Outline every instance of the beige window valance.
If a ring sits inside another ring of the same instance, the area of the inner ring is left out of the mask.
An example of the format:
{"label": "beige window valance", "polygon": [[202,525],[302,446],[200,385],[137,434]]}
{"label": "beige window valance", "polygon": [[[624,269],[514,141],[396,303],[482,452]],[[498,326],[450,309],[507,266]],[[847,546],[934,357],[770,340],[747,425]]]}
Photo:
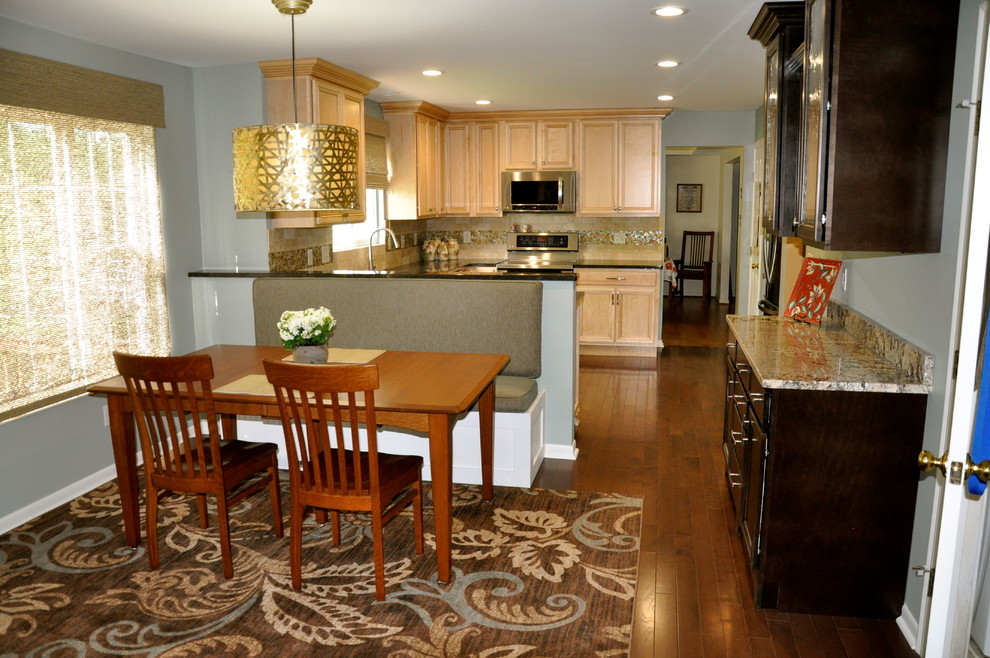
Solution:
{"label": "beige window valance", "polygon": [[164,93],[161,85],[106,73],[8,50],[0,49],[0,104],[44,110],[87,117],[160,127],[164,127]]}

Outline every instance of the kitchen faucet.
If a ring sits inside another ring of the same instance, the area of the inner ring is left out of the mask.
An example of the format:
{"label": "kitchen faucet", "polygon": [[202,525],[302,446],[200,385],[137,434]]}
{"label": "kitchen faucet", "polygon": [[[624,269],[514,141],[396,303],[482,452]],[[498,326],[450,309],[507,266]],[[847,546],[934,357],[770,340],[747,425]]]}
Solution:
{"label": "kitchen faucet", "polygon": [[373,239],[376,234],[381,231],[385,231],[387,235],[383,243],[387,249],[388,236],[391,236],[395,249],[399,248],[397,237],[392,230],[384,227],[379,227],[372,231],[368,239],[369,270],[375,271],[373,256]]}

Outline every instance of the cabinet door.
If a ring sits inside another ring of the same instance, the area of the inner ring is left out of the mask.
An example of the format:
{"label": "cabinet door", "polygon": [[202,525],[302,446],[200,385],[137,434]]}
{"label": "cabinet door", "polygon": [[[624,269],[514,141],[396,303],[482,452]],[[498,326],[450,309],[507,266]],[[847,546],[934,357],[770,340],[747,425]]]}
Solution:
{"label": "cabinet door", "polygon": [[510,170],[537,170],[537,125],[535,121],[505,121],[504,126],[504,168]]}
{"label": "cabinet door", "polygon": [[740,529],[750,560],[750,568],[756,567],[759,561],[763,505],[764,478],[766,457],[766,437],[753,411],[750,408],[747,412],[746,430],[745,467],[746,471],[744,492],[745,498],[743,518]]}
{"label": "cabinet door", "polygon": [[616,343],[653,344],[656,338],[656,312],[658,301],[655,289],[640,289],[629,288],[617,290],[617,302]]}
{"label": "cabinet door", "polygon": [[617,174],[616,145],[618,137],[617,121],[582,121],[580,127],[580,157],[578,197],[579,214],[608,215],[614,214],[617,206],[616,180]]}
{"label": "cabinet door", "polygon": [[474,153],[474,174],[475,178],[473,206],[475,215],[482,216],[501,216],[501,199],[498,142],[498,122],[487,122],[474,125],[472,145]]}
{"label": "cabinet door", "polygon": [[436,120],[421,116],[416,116],[416,152],[417,198],[418,202],[417,215],[421,218],[436,217],[439,213],[440,190],[439,185],[439,124]]}
{"label": "cabinet door", "polygon": [[609,288],[583,290],[579,328],[579,341],[593,343],[610,342],[614,341],[615,314],[614,290]]}
{"label": "cabinet door", "polygon": [[825,209],[822,202],[823,194],[823,173],[825,168],[828,104],[827,73],[825,59],[828,55],[826,47],[826,21],[828,0],[809,0],[806,11],[806,44],[803,99],[802,180],[800,199],[798,236],[810,240],[820,240],[823,236],[822,219]]}
{"label": "cabinet door", "polygon": [[444,196],[443,213],[449,215],[471,215],[471,184],[472,178],[470,148],[470,124],[463,124],[449,124],[445,126],[444,153]]}
{"label": "cabinet door", "polygon": [[778,146],[779,107],[780,52],[777,42],[768,47],[765,68],[765,141],[764,168],[762,185],[763,191],[762,223],[765,230],[772,231],[777,229],[777,219],[776,215]]}
{"label": "cabinet door", "polygon": [[574,168],[574,126],[573,121],[545,121],[539,123],[538,142],[537,146],[539,159],[538,169],[550,169],[569,170]]}
{"label": "cabinet door", "polygon": [[617,156],[618,168],[617,177],[618,185],[617,214],[638,215],[657,215],[659,210],[659,133],[660,125],[658,120],[650,120],[640,121],[628,120],[618,122],[618,149]]}

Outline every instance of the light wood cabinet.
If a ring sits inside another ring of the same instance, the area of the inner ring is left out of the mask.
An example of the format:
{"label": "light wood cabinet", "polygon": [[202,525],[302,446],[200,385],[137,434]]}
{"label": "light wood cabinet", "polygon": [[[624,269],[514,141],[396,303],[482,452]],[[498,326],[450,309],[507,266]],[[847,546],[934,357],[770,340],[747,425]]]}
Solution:
{"label": "light wood cabinet", "polygon": [[501,202],[499,184],[499,167],[498,122],[465,122],[451,121],[445,125],[443,170],[444,194],[444,214],[458,216],[501,216]]}
{"label": "light wood cabinet", "polygon": [[443,185],[441,180],[443,147],[442,143],[443,127],[450,114],[446,110],[422,101],[382,103],[381,107],[389,129],[389,177],[387,215],[388,220],[413,220],[440,216],[442,212]]}
{"label": "light wood cabinet", "polygon": [[614,119],[584,119],[579,124],[579,174],[578,215],[607,216],[659,216],[660,156],[660,118],[618,118]]}
{"label": "light wood cabinet", "polygon": [[504,170],[574,170],[574,122],[570,120],[534,121],[525,120],[514,121],[504,121]]}
{"label": "light wood cabinet", "polygon": [[581,354],[647,356],[655,357],[658,338],[659,277],[657,270],[625,268],[618,269],[576,268],[578,301],[578,331]]}
{"label": "light wood cabinet", "polygon": [[[292,60],[260,61],[259,66],[266,80],[267,104],[267,122],[272,123],[314,123],[344,125],[357,129],[359,133],[359,163],[365,163],[364,98],[379,82],[317,58],[296,59],[296,92],[293,96]],[[359,209],[351,211],[316,212],[284,212],[271,214],[273,228],[309,228],[340,223],[365,221],[365,169],[362,165],[359,169],[358,191]]]}

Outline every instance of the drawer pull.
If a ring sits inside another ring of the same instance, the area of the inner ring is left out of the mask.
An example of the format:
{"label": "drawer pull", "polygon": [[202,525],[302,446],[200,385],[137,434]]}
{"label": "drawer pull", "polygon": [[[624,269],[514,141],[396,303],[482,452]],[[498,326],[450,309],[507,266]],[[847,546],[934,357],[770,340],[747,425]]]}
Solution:
{"label": "drawer pull", "polygon": [[607,281],[608,280],[625,281],[625,277],[606,277]]}
{"label": "drawer pull", "polygon": [[[730,430],[731,438],[733,445],[741,445],[746,441],[742,438],[742,433],[734,430]],[[737,436],[741,438],[736,439]]]}
{"label": "drawer pull", "polygon": [[741,475],[737,473],[728,473],[728,478],[731,488],[742,488],[743,484]]}

